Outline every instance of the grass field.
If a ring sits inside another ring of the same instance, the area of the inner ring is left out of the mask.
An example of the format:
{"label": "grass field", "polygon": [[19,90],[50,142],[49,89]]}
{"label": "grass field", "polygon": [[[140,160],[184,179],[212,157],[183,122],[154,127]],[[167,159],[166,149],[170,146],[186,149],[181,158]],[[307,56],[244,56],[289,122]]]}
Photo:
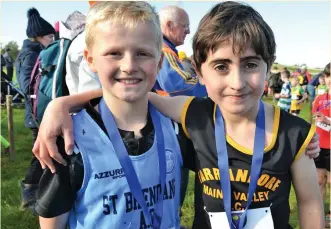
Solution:
{"label": "grass field", "polygon": [[[1,198],[1,228],[6,229],[33,229],[38,228],[37,218],[28,212],[22,211],[19,206],[20,204],[20,187],[19,185],[20,181],[24,175],[27,167],[28,167],[31,156],[32,140],[30,131],[24,127],[24,109],[14,109],[14,129],[16,156],[16,162],[8,162],[8,155],[4,155],[3,151],[1,151]],[[186,226],[190,227],[192,223],[194,208],[193,204],[194,200],[193,186],[194,182],[194,173],[191,173],[189,185],[183,209],[183,213],[182,224]],[[293,227],[299,229],[295,194],[292,190],[290,200],[291,215],[290,222]],[[7,138],[8,135],[7,128],[6,109],[1,109],[1,135]],[[301,117],[307,120],[309,119],[308,105],[306,105],[302,112]],[[329,204],[324,204],[327,209]],[[329,203],[329,197],[326,202]],[[272,103],[269,99],[268,101]]]}

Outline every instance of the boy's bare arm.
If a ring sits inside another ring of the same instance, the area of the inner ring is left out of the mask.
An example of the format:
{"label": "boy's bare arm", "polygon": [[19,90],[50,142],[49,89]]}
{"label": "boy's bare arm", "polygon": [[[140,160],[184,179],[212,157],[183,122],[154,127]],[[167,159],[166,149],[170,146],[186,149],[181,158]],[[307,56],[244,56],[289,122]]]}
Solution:
{"label": "boy's bare arm", "polygon": [[103,89],[97,89],[93,90],[81,93],[63,97],[57,98],[63,101],[60,101],[72,112],[78,111],[86,104],[91,100],[95,98],[101,97],[103,95],[102,90]]}
{"label": "boy's bare arm", "polygon": [[149,92],[148,97],[149,97],[149,101],[162,113],[170,118],[174,121],[178,123],[182,123],[181,117],[182,111],[186,102],[189,97],[190,96],[185,96],[165,97],[161,96],[155,93]]}
{"label": "boy's bare arm", "polygon": [[68,212],[59,216],[51,218],[47,218],[39,217],[40,229],[64,229],[66,228],[69,215],[69,212]]}
{"label": "boy's bare arm", "polygon": [[312,229],[310,228],[319,229],[324,229],[324,211],[321,197],[319,189],[317,173],[314,161],[309,159],[305,154],[302,154],[300,158],[293,162],[291,169],[292,176],[294,188],[296,193],[297,202],[299,213],[299,220],[301,229]]}

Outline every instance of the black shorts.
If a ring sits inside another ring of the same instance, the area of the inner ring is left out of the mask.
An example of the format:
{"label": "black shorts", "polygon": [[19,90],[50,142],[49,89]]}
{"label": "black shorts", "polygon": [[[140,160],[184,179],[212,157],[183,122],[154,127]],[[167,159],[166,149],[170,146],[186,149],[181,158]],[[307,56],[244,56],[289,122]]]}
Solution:
{"label": "black shorts", "polygon": [[330,149],[321,148],[321,149],[320,153],[318,157],[314,159],[316,167],[320,169],[327,169],[330,173]]}
{"label": "black shorts", "polygon": [[299,115],[301,110],[290,110],[290,113],[293,113]]}

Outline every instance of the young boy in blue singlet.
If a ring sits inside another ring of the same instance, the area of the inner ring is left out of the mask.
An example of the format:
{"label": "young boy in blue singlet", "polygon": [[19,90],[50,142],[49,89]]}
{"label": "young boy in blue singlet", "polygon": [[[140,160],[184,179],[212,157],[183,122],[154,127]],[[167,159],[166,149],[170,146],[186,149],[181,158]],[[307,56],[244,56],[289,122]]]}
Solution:
{"label": "young boy in blue singlet", "polygon": [[[172,121],[158,112],[148,101],[148,93],[155,83],[157,73],[162,62],[161,53],[162,35],[158,16],[153,8],[146,2],[106,2],[95,3],[89,11],[86,23],[86,49],[84,53],[90,69],[98,74],[102,87],[103,97],[90,102],[82,111],[72,117],[76,148],[75,153],[67,158],[69,166],[57,166],[57,173],[45,170],[40,182],[36,210],[40,217],[40,225],[42,229],[63,229],[67,224],[71,228],[155,228],[160,229],[179,228],[179,216],[178,212],[179,202],[180,170],[182,159],[176,133]],[[64,153],[63,140],[58,139],[58,146]]]}

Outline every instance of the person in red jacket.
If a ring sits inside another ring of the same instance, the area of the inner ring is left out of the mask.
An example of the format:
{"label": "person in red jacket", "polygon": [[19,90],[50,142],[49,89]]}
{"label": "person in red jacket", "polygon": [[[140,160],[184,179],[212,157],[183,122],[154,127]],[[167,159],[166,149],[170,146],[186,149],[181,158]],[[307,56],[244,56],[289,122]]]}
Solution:
{"label": "person in red jacket", "polygon": [[[317,169],[322,198],[325,200],[326,184],[330,185],[330,144],[331,119],[330,111],[331,99],[331,87],[330,66],[330,62],[325,68],[323,73],[325,78],[325,82],[328,88],[328,92],[317,96],[313,104],[313,112],[315,116],[316,124],[317,127],[316,130],[320,137],[320,147],[321,149],[320,154],[315,160],[315,164]],[[325,225],[326,223],[327,228],[330,228],[330,212],[331,206],[326,216],[326,220]]]}

